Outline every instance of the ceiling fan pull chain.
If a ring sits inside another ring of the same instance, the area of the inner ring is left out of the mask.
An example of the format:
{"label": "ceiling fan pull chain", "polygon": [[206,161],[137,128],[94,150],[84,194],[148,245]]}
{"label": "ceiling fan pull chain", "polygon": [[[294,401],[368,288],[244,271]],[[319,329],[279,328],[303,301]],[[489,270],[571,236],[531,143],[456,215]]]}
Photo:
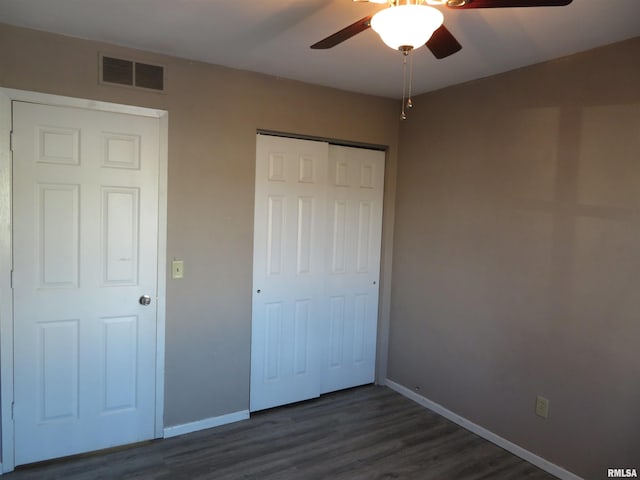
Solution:
{"label": "ceiling fan pull chain", "polygon": [[407,118],[406,116],[405,109],[406,87],[406,74],[407,52],[403,50],[403,88],[402,103],[401,116],[401,120],[405,120]]}
{"label": "ceiling fan pull chain", "polygon": [[413,65],[413,50],[414,52],[413,48],[410,52],[409,67],[409,77],[408,98],[406,103],[406,107],[410,110],[413,106],[412,97],[412,87]]}

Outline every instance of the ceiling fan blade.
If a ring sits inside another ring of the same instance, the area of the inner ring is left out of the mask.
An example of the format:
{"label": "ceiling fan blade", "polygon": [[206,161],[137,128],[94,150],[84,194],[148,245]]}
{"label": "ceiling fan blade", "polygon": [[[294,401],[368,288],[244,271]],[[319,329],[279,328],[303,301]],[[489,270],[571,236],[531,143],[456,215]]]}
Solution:
{"label": "ceiling fan blade", "polygon": [[427,47],[437,59],[442,59],[451,55],[461,50],[462,46],[445,26],[441,25],[438,29],[435,30],[431,37],[426,43]]}
{"label": "ceiling fan blade", "polygon": [[365,30],[370,28],[370,21],[373,16],[367,16],[350,25],[318,42],[310,46],[311,49],[329,49],[339,44]]}
{"label": "ceiling fan blade", "polygon": [[565,6],[570,4],[573,0],[468,0],[464,5],[458,6],[451,5],[450,8],[459,9],[486,8],[499,8],[522,7],[532,7],[555,6]]}

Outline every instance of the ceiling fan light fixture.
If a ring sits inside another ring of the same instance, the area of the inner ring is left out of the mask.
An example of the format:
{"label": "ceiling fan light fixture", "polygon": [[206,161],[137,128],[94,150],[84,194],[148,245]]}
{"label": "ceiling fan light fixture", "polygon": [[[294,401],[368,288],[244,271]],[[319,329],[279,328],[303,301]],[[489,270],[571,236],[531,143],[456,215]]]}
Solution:
{"label": "ceiling fan light fixture", "polygon": [[435,30],[442,25],[444,18],[442,13],[435,8],[422,4],[404,4],[387,8],[376,13],[371,20],[371,27],[381,38],[384,43],[392,49],[404,51],[422,46],[429,40]]}

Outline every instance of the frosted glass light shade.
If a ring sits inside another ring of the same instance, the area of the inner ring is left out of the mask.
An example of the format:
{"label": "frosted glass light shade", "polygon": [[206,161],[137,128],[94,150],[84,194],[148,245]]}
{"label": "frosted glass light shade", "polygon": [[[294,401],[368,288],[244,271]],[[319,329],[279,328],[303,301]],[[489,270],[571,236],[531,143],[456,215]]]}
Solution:
{"label": "frosted glass light shade", "polygon": [[386,45],[393,49],[400,49],[404,47],[418,48],[426,43],[430,38],[435,30],[443,24],[443,15],[439,10],[425,5],[405,4],[393,6],[376,13],[371,20],[371,27],[381,38]]}

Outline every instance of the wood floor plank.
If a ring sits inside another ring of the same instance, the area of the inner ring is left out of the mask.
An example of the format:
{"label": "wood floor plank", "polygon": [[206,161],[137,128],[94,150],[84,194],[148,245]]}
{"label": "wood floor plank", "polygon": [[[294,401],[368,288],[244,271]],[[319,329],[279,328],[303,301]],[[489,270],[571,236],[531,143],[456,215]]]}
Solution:
{"label": "wood floor plank", "polygon": [[8,480],[285,480],[394,480],[551,480],[555,478],[532,465],[390,390],[380,386],[366,386],[323,396],[319,399],[256,413],[249,420],[129,448],[20,468],[4,477]]}

